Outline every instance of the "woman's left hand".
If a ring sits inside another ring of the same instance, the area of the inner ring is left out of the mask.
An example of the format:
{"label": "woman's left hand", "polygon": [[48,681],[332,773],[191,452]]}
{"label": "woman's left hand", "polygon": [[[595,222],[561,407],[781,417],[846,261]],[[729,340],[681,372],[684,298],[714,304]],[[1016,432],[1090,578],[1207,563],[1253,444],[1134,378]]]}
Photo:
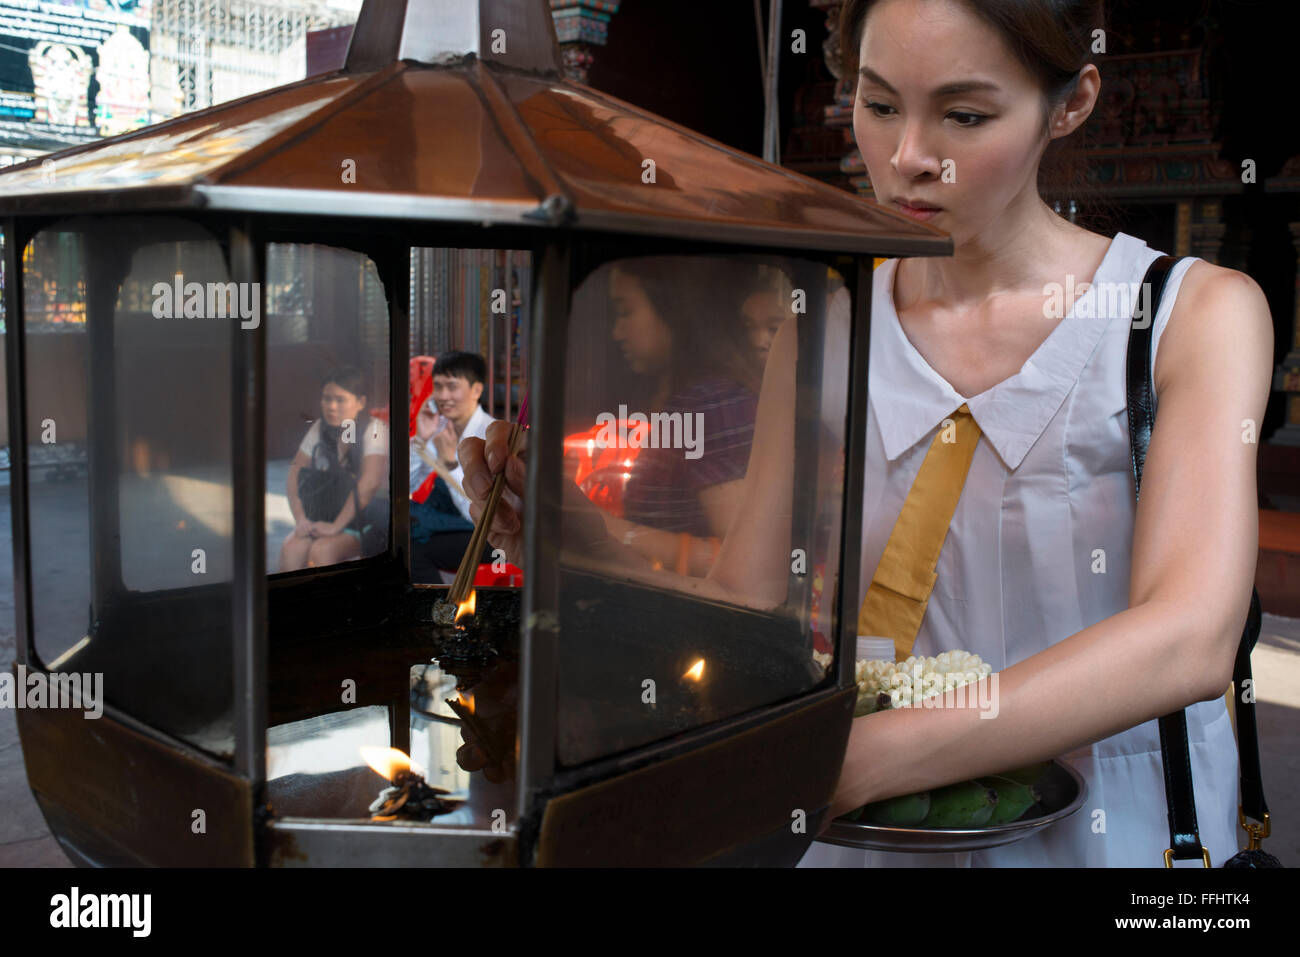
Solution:
{"label": "woman's left hand", "polygon": [[340,530],[332,523],[321,521],[311,522],[310,533],[313,537],[323,538],[339,534]]}

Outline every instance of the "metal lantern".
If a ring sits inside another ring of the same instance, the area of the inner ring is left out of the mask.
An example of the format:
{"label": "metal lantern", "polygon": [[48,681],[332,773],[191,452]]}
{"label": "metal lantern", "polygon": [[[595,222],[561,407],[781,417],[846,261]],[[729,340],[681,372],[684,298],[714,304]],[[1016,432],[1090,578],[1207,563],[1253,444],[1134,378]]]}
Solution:
{"label": "metal lantern", "polygon": [[[851,725],[872,256],[950,254],[943,232],[740,152],[562,77],[550,10],[544,0],[388,0],[364,4],[344,68],[0,172],[17,623],[16,688],[45,686],[52,697],[17,711],[29,782],[52,831],[75,862],[92,864],[331,865],[794,864],[824,821]],[[433,286],[413,298],[412,261],[423,250],[515,251],[530,268],[515,274],[529,403],[528,466],[522,588],[479,587],[471,626],[452,633],[433,625],[429,609],[444,587],[412,583],[407,445],[410,304],[459,297],[494,322],[500,289]],[[685,543],[678,566],[638,553],[638,470],[656,463],[714,505],[743,501],[746,446],[731,449],[741,469],[724,494],[703,485],[692,448],[726,407],[747,408],[754,444],[764,435],[763,382],[720,398],[709,372],[762,355],[735,337],[733,292],[763,270],[783,275],[794,367],[787,503],[740,515],[724,535],[695,516],[653,531]],[[359,451],[385,474],[354,511],[378,509],[355,542],[333,525],[294,553],[293,481],[317,436],[352,423]],[[656,316],[673,329],[674,390],[656,392],[638,366],[617,294],[629,277],[663,293]],[[738,536],[761,520],[788,546],[718,592],[719,570],[735,572]],[[364,385],[333,390],[360,410],[337,427],[324,409],[323,378],[340,365]],[[665,416],[687,448],[654,449],[639,411]],[[76,681],[102,711],[52,705]],[[582,447],[603,421],[605,461]],[[709,540],[720,554],[699,564],[687,546]]]}

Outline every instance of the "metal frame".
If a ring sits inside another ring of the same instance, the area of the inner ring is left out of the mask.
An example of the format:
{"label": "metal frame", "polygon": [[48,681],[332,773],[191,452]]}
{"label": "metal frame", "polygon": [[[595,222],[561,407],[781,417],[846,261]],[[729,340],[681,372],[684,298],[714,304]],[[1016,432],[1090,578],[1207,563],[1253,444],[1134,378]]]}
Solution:
{"label": "metal frame", "polygon": [[[527,509],[524,518],[524,552],[528,558],[522,598],[519,706],[521,763],[518,769],[518,819],[521,823],[521,863],[527,863],[535,847],[542,796],[550,787],[555,773],[555,725],[558,651],[559,555],[563,469],[563,402],[540,401],[530,408],[527,490],[528,501],[544,506]],[[531,370],[529,380],[539,397],[547,395],[553,379],[561,390],[564,377],[571,296],[575,287],[572,237],[561,234],[534,260],[532,329],[530,333]]]}
{"label": "metal frame", "polygon": [[11,518],[15,598],[16,664],[27,666],[34,653],[34,639],[28,518],[29,514],[29,497],[27,461],[25,314],[22,291],[22,254],[30,238],[41,225],[9,216],[4,221],[4,242],[7,390],[9,438]]}
{"label": "metal frame", "polygon": [[[370,256],[380,268],[390,309],[390,408],[406,408],[406,379],[400,375],[409,345],[409,250],[417,246],[528,249],[534,261],[529,357],[530,379],[541,396],[552,379],[564,380],[571,293],[601,263],[636,254],[743,253],[810,259],[841,270],[853,300],[840,563],[834,606],[838,667],[821,687],[661,742],[572,769],[557,769],[554,742],[559,536],[562,465],[563,402],[540,402],[535,405],[528,479],[528,499],[556,507],[529,509],[525,521],[525,552],[532,570],[526,578],[520,688],[521,752],[518,798],[520,863],[531,863],[541,817],[550,796],[697,750],[835,697],[852,685],[856,586],[860,565],[854,531],[861,523],[865,440],[871,280],[871,257],[855,256],[856,275],[843,269],[844,251],[704,242],[677,234],[670,239],[559,230],[540,233],[532,226],[494,231],[490,245],[480,226],[411,222],[399,242],[378,240],[364,225],[336,216],[290,216],[275,221],[171,212],[214,231],[223,225],[230,242],[230,272],[237,281],[260,281],[264,275],[266,242],[303,240],[356,250]],[[264,785],[267,688],[268,595],[329,594],[338,575],[357,583],[359,574],[400,585],[399,566],[409,589],[409,553],[391,533],[389,556],[271,581],[264,575],[264,474],[257,466],[264,457],[266,349],[265,324],[251,338],[236,326],[231,368],[237,387],[234,398],[236,502],[236,554],[244,574],[236,579],[236,771],[258,788]],[[12,216],[6,223],[6,264],[15,278],[6,291],[12,333],[8,364],[14,471],[13,488],[15,571],[20,661],[26,661],[32,640],[25,456],[23,316],[21,298],[20,246],[47,222],[28,225],[24,234]],[[185,743],[107,707],[105,714],[188,756],[223,767]],[[390,465],[391,532],[403,530],[396,513],[406,500],[398,469]],[[256,837],[264,848],[281,840],[259,826]],[[355,828],[356,824],[321,822],[306,827]]]}
{"label": "metal frame", "polygon": [[851,295],[852,312],[850,332],[850,371],[848,404],[845,436],[847,444],[841,534],[840,573],[835,597],[837,686],[852,686],[855,678],[856,635],[861,567],[861,541],[867,432],[870,413],[868,399],[870,330],[873,284],[873,263],[871,257],[856,257],[856,268],[842,270]]}
{"label": "metal frame", "polygon": [[[235,741],[235,771],[250,781],[257,797],[266,778],[267,646],[267,593],[265,547],[266,322],[260,322],[255,330],[245,330],[240,322],[231,322],[232,521],[232,646],[234,654],[233,718]],[[235,283],[258,283],[261,316],[266,316],[265,245],[256,238],[253,223],[232,224],[227,232],[230,276]]]}
{"label": "metal frame", "polygon": [[[853,256],[846,269],[842,251],[763,248],[764,254],[812,261],[837,270],[843,277],[852,302],[848,401],[862,403],[862,415],[854,416],[852,404],[846,411],[845,468],[837,591],[832,606],[837,666],[822,684],[806,692],[679,735],[574,768],[562,769],[556,764],[554,735],[558,685],[557,662],[562,462],[563,400],[541,403],[529,412],[533,422],[528,459],[528,501],[548,505],[527,510],[524,526],[527,563],[523,601],[524,630],[520,674],[520,861],[533,864],[542,817],[549,798],[718,743],[745,731],[826,702],[853,685],[857,611],[854,607],[861,561],[857,549],[862,513],[872,258]],[[565,380],[571,295],[589,275],[606,263],[636,255],[755,254],[753,247],[653,240],[625,235],[605,241],[579,232],[568,241],[557,237],[534,272],[538,310],[533,325],[531,382],[539,395],[549,395],[548,382]]]}

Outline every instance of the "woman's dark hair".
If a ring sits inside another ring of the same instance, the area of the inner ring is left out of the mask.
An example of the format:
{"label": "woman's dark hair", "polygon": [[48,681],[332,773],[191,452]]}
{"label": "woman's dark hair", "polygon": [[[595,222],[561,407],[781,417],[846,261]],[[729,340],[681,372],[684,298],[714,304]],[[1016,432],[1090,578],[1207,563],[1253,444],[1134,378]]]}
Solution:
{"label": "woman's dark hair", "polygon": [[320,384],[322,390],[331,383],[348,392],[358,397],[368,397],[368,383],[366,377],[358,368],[350,366],[344,366],[333,369],[322,378]]}
{"label": "woman's dark hair", "polygon": [[[1097,60],[1092,51],[1094,31],[1105,27],[1105,0],[956,0],[993,29],[1032,76],[1036,77],[1043,94],[1043,133],[1049,135],[1051,114],[1074,93],[1081,69]],[[1079,221],[1102,231],[1113,231],[1116,217],[1114,204],[1104,199],[1088,181],[1086,157],[1088,121],[1072,134],[1049,142],[1039,167],[1039,189],[1066,202],[1074,199],[1080,208]],[[866,17],[878,0],[846,0],[841,11],[839,39],[842,76],[853,78],[857,76],[859,51]]]}
{"label": "woman's dark hair", "polygon": [[[359,398],[368,397],[368,383],[364,373],[352,365],[334,368],[321,379],[321,389],[333,384]],[[343,464],[355,479],[360,473],[361,461],[360,440],[369,418],[363,410],[356,429],[357,441],[346,443],[348,447],[344,451]],[[322,419],[320,423],[319,445],[326,450],[325,461],[332,463],[338,459],[337,450],[342,431],[342,426],[330,426]]]}
{"label": "woman's dark hair", "polygon": [[738,282],[743,265],[729,257],[649,256],[618,260],[613,267],[638,281],[659,318],[668,326],[673,338],[667,372],[674,391],[709,378],[722,377],[757,392],[763,373],[749,341]]}

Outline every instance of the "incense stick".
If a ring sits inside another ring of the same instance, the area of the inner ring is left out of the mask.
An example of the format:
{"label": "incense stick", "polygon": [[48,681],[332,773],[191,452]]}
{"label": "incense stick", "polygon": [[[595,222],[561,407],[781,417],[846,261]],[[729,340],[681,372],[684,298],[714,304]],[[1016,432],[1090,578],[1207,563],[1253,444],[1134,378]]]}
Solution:
{"label": "incense stick", "polygon": [[428,454],[426,449],[421,445],[414,448],[418,456],[440,477],[454,490],[464,498],[468,498],[460,484],[456,481],[437,458]]}
{"label": "incense stick", "polygon": [[[465,600],[471,585],[483,547],[505,485],[505,468],[503,464],[502,472],[495,479],[487,501],[473,530],[469,544],[458,569],[455,579],[445,601],[451,605],[459,605]],[[509,438],[507,460],[516,453],[527,422],[528,398],[525,394],[516,422],[512,426]]]}

